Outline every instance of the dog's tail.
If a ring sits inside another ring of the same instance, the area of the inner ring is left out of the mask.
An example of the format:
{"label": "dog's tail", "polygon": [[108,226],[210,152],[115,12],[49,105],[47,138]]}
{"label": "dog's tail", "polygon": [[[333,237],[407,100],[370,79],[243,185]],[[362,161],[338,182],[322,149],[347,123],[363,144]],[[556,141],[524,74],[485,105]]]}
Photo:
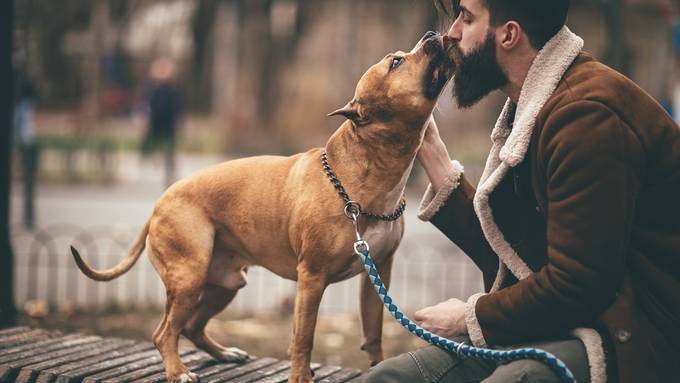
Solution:
{"label": "dog's tail", "polygon": [[129,271],[139,258],[145,248],[146,238],[149,231],[150,219],[149,219],[133,244],[129,252],[127,257],[114,267],[108,270],[100,271],[94,269],[85,261],[82,258],[76,249],[72,246],[70,246],[71,252],[78,267],[87,277],[97,281],[109,281]]}

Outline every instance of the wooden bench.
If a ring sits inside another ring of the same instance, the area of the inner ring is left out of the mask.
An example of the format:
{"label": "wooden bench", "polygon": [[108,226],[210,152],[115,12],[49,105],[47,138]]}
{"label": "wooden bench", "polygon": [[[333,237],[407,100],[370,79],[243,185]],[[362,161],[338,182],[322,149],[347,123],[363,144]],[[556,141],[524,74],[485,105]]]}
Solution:
{"label": "wooden bench", "polygon": [[[161,356],[151,343],[117,338],[104,338],[99,336],[79,334],[64,334],[58,331],[50,331],[25,327],[13,327],[0,330],[0,383],[103,383],[126,382],[153,383],[165,382],[165,374],[161,361]],[[199,375],[201,383],[235,382],[242,383],[282,383],[287,382],[290,370],[290,361],[264,357],[258,358],[243,364],[219,362],[203,352],[192,348],[182,348],[179,353],[183,361],[191,370]],[[361,381],[361,372],[356,369],[320,365],[316,363],[312,364],[315,382],[331,383],[350,382],[355,383]]]}

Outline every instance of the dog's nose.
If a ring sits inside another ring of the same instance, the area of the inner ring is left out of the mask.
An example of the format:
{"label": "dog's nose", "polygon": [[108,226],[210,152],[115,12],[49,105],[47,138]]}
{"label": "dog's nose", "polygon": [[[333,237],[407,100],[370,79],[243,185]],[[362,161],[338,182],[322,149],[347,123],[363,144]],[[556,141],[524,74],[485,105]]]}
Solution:
{"label": "dog's nose", "polygon": [[432,37],[437,35],[437,32],[431,31],[427,31],[421,39],[421,41],[424,41]]}

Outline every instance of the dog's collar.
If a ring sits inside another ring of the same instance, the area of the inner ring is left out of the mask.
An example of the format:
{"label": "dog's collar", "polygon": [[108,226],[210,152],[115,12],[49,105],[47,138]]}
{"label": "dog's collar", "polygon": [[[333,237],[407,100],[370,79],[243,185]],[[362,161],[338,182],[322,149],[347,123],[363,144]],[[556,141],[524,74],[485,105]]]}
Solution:
{"label": "dog's collar", "polygon": [[345,203],[345,213],[348,217],[362,215],[374,220],[390,221],[394,221],[401,217],[406,207],[406,199],[403,194],[399,205],[394,212],[388,215],[381,215],[363,211],[360,204],[350,199],[348,194],[335,174],[329,164],[326,151],[323,149],[322,158],[322,166],[330,181],[334,186],[338,193]]}

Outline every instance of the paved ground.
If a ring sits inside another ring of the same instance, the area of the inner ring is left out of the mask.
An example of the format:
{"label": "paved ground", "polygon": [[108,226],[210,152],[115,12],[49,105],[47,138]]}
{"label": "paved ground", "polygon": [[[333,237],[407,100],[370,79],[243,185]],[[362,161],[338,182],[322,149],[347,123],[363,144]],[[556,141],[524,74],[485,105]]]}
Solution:
{"label": "paved ground", "polygon": [[[20,224],[22,200],[20,183],[15,184],[12,197],[12,215],[14,243],[17,260],[17,299],[20,303],[36,298],[83,304],[117,301],[141,304],[162,302],[163,292],[157,277],[145,259],[130,273],[107,287],[87,281],[76,273],[67,252],[67,243],[73,239],[74,225],[114,239],[104,255],[101,265],[114,265],[124,255],[124,247],[118,246],[115,242],[128,243],[151,212],[154,202],[164,189],[161,161],[143,161],[135,154],[119,154],[116,158],[116,182],[109,185],[72,185],[61,183],[40,184],[37,189],[36,218],[37,227],[56,237],[53,250],[34,248],[35,232],[28,232]],[[464,298],[481,289],[480,274],[468,259],[430,224],[419,221],[415,215],[424,186],[409,189],[406,214],[407,226],[405,237],[396,257],[393,295],[405,308],[434,303],[451,296]],[[251,270],[249,285],[232,305],[243,310],[263,310],[286,304],[294,290],[294,285],[273,275],[268,270]],[[326,292],[321,312],[343,312],[356,310],[357,280],[337,284]],[[178,174],[182,178],[198,169],[223,160],[217,157],[181,156],[178,160]],[[30,254],[41,252],[52,252],[52,263],[45,257],[39,259],[36,267],[30,266]]]}

